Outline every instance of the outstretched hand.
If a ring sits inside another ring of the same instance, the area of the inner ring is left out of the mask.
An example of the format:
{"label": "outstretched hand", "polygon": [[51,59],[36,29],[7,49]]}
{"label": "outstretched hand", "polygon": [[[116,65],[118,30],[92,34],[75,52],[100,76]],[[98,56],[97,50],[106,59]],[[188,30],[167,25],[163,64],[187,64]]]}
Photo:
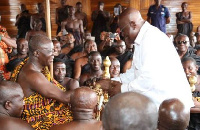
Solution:
{"label": "outstretched hand", "polygon": [[97,82],[97,83],[101,85],[101,87],[104,91],[108,91],[110,97],[111,95],[111,97],[119,93],[121,93],[121,83],[117,81],[113,81],[109,79],[104,79]]}
{"label": "outstretched hand", "polygon": [[120,82],[116,81],[111,81],[111,86],[112,86],[108,91],[109,96],[111,96],[111,97],[119,93],[121,93],[121,86],[122,84]]}
{"label": "outstretched hand", "polygon": [[111,87],[111,80],[109,79],[104,79],[97,82],[97,84],[99,84],[104,91],[108,91]]}

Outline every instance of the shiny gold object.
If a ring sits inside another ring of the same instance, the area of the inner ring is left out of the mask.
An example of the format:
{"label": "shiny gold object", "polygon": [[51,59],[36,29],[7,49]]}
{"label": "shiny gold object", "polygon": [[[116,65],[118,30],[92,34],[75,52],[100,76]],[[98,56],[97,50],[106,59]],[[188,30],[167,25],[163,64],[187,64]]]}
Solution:
{"label": "shiny gold object", "polygon": [[190,86],[191,92],[194,92],[196,88],[195,89],[195,85],[197,82],[197,77],[195,76],[190,76],[189,79]]}
{"label": "shiny gold object", "polygon": [[92,89],[96,92],[96,93],[98,97],[97,110],[96,117],[95,118],[100,121],[101,112],[104,99],[103,92],[102,88],[101,90],[101,85],[97,83],[95,86],[94,85]]}
{"label": "shiny gold object", "polygon": [[110,79],[109,66],[110,68],[111,62],[108,56],[107,55],[104,61],[103,60],[103,64],[105,68],[105,69],[103,73],[103,79]]}
{"label": "shiny gold object", "polygon": [[[91,84],[90,88],[94,90],[96,93],[98,97],[97,110],[95,118],[98,120],[100,120],[101,116],[101,112],[104,104],[105,105],[109,100],[109,96],[107,92],[108,91],[103,91],[103,88],[102,90],[101,85],[95,82],[92,84]],[[110,68],[111,62],[108,56],[107,56],[103,62],[105,69],[103,73],[103,79],[110,79],[109,66]]]}

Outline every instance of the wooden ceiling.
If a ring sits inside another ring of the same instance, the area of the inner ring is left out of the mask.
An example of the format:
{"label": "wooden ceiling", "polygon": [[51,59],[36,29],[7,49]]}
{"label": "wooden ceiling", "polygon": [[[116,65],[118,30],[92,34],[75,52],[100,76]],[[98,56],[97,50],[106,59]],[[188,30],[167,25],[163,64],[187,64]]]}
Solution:
{"label": "wooden ceiling", "polygon": [[[0,24],[6,27],[10,35],[14,37],[17,33],[17,28],[14,26],[16,18],[16,15],[20,13],[19,5],[23,3],[27,5],[27,9],[28,9],[30,13],[36,13],[36,5],[39,1],[45,5],[45,0],[0,0],[0,10],[1,20]],[[188,2],[188,8],[192,13],[193,18],[192,19],[194,26],[194,30],[195,32],[197,26],[200,25],[200,0],[162,0],[163,4],[168,7],[171,14],[171,22],[167,27],[167,31],[170,33],[175,34],[177,30],[176,27],[176,20],[175,13],[181,11],[181,6],[180,6],[182,2]],[[139,9],[144,19],[146,19],[146,16],[148,8],[153,2],[155,0],[100,0],[104,2],[105,2],[105,10],[112,12],[113,12],[113,7],[116,3],[120,3],[123,5],[133,7]],[[96,9],[97,5],[97,4],[99,0],[67,0],[67,4],[75,6],[75,3],[79,1],[83,3],[83,11],[87,13],[90,27],[91,29],[92,23],[90,19],[91,17],[91,12]],[[60,6],[60,0],[50,0],[51,6],[51,19],[52,31],[52,35],[55,36],[56,32],[57,26],[55,23],[55,12],[56,8]]]}

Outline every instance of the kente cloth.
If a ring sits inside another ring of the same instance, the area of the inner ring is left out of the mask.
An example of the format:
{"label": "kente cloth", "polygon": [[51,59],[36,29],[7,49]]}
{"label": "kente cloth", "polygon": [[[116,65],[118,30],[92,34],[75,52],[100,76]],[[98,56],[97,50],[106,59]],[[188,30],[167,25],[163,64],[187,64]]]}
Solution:
{"label": "kente cloth", "polygon": [[[0,71],[3,71],[3,76],[7,81],[10,77],[10,72],[8,71],[7,70],[5,65],[9,62],[8,54],[6,53],[11,53],[12,49],[8,47],[6,43],[5,42],[1,40],[0,43],[0,49],[1,47],[0,53],[0,57],[1,55],[0,60]],[[5,27],[2,27],[0,24],[0,35],[4,36],[8,36],[8,34]]]}
{"label": "kente cloth", "polygon": [[[35,93],[28,97],[25,97],[24,99],[24,103],[25,103],[23,112],[21,116],[22,119],[26,121],[36,130],[47,130],[54,125],[62,124],[73,120],[72,114],[69,105],[66,105],[62,103],[60,103],[53,99],[46,98],[41,95],[40,94],[35,92]],[[47,67],[45,67],[42,72],[49,81],[54,84],[59,88],[64,91],[66,91],[66,89],[56,81],[51,79],[50,74],[50,73]],[[11,76],[11,81],[15,81],[16,83],[18,75],[21,69],[27,61],[29,59],[27,58],[19,65],[16,68],[13,72]]]}
{"label": "kente cloth", "polygon": [[[188,128],[188,130],[200,130],[200,113],[190,113],[190,120]],[[193,97],[200,97],[200,92],[199,91],[195,91],[194,93],[193,91]]]}

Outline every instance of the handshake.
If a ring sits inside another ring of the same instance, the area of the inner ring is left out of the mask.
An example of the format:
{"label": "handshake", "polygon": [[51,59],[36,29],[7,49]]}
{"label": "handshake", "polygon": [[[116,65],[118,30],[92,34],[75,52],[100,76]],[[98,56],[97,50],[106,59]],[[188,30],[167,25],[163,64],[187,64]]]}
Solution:
{"label": "handshake", "polygon": [[111,96],[111,97],[119,93],[121,93],[121,86],[122,84],[121,83],[117,81],[113,81],[109,79],[104,79],[97,82],[97,84],[99,84],[103,90],[108,92],[109,96]]}

